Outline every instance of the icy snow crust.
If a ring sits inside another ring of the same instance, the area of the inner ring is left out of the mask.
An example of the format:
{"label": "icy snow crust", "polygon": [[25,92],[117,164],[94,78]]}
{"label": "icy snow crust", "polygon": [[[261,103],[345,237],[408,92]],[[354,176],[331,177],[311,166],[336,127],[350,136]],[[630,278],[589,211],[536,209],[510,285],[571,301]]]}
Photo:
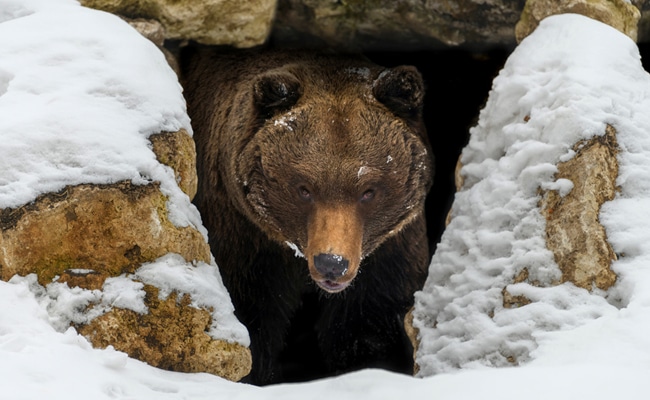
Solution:
{"label": "icy snow crust", "polygon": [[[585,17],[576,15],[561,15],[545,19],[536,30],[518,46],[493,84],[488,101],[462,155],[464,186],[455,198],[452,219],[431,262],[428,279],[423,290],[416,295],[415,325],[420,329],[421,341],[417,357],[421,376],[485,366],[507,366],[546,359],[551,352],[561,359],[584,360],[584,354],[600,354],[617,345],[599,338],[591,343],[579,343],[580,337],[594,339],[607,327],[620,334],[616,321],[648,300],[648,252],[650,217],[649,109],[650,78],[641,65],[637,47],[629,38],[610,27]],[[581,140],[605,133],[605,124],[612,124],[618,132],[621,193],[618,198],[604,206],[600,218],[620,259],[612,265],[620,279],[609,293],[589,292],[569,284],[538,288],[527,283],[509,284],[524,267],[529,271],[528,281],[548,285],[560,280],[561,273],[545,243],[545,221],[538,208],[538,188],[558,190],[561,195],[568,194],[574,185],[565,179],[554,180],[555,164],[573,157],[572,145]],[[503,308],[502,291],[505,287],[511,295],[522,295],[532,300],[532,304],[510,309]],[[572,343],[561,346],[546,344],[551,338]],[[650,312],[646,312],[636,323],[647,326]]]}
{"label": "icy snow crust", "polygon": [[[548,18],[512,57],[498,81],[464,157],[468,182],[456,205],[456,218],[447,230],[437,256],[432,263],[433,272],[426,291],[418,296],[419,315],[441,316],[438,333],[423,324],[423,348],[441,350],[441,355],[418,356],[426,373],[452,369],[458,371],[417,379],[374,369],[310,383],[259,388],[230,382],[208,374],[180,374],[156,369],[112,349],[96,350],[72,329],[63,330],[63,320],[84,317],[74,313],[80,299],[93,293],[68,293],[62,284],[55,305],[47,292],[39,294],[33,276],[0,283],[0,399],[22,400],[131,399],[145,400],[274,399],[480,399],[644,399],[650,391],[650,271],[650,141],[647,134],[650,85],[634,45],[621,34],[598,23],[575,15]],[[151,153],[119,155],[112,166],[90,138],[77,134],[76,125],[94,132],[110,133],[115,141],[122,140],[121,130],[103,130],[109,122],[133,130],[144,137],[156,130],[156,123],[188,127],[174,104],[182,106],[175,77],[150,65],[159,55],[139,56],[154,51],[115,17],[81,8],[71,0],[0,0],[0,207],[24,204],[50,185],[55,186],[88,174],[99,181],[112,174],[103,174],[102,167],[116,173],[113,179],[161,179]],[[605,121],[619,129],[621,194],[605,206],[600,217],[620,258],[613,266],[620,279],[606,298],[566,286],[547,289],[509,286],[508,290],[540,300],[538,305],[517,310],[495,309],[495,322],[479,311],[499,304],[497,291],[511,279],[517,265],[538,265],[537,279],[552,280],[559,272],[535,235],[542,230],[533,198],[536,184],[554,185],[559,190],[571,190],[568,182],[553,182],[552,162],[572,157],[568,149],[574,140],[602,132]],[[181,291],[219,285],[215,270],[202,264],[193,270],[172,255],[138,269],[137,280],[164,281]],[[102,297],[92,300],[98,309],[109,304],[144,311],[139,284],[126,275],[107,281]],[[499,342],[533,360],[520,368],[459,370],[453,368],[485,365],[478,360],[497,347]],[[149,117],[146,124],[120,122],[158,100],[145,94],[173,85],[176,94],[152,109],[177,111],[179,120]],[[128,90],[121,99],[134,99],[130,107],[106,95],[104,113],[86,109],[94,97],[78,86],[93,82],[95,90],[117,87]],[[47,141],[69,144],[57,161],[43,161],[50,152]],[[67,149],[76,148],[83,154],[95,154],[99,164],[80,166],[70,162],[80,155]],[[21,82],[25,90],[17,96],[18,77],[46,66],[48,74]],[[529,124],[545,127],[538,136],[521,121],[530,112]],[[21,129],[31,146],[21,145],[15,129]],[[561,122],[578,126],[582,129],[558,131]],[[77,83],[69,87],[60,83],[65,75]],[[30,100],[17,103],[6,101],[8,95]],[[115,64],[114,57],[142,64]],[[141,146],[145,140],[129,138],[128,144]],[[71,96],[55,97],[54,87]],[[110,69],[102,66],[102,57],[114,64]],[[105,76],[120,78],[111,87]],[[119,118],[107,116],[115,105]],[[120,149],[137,147],[100,143]],[[215,304],[227,301],[213,293]],[[448,280],[448,292],[437,284]],[[127,72],[140,76],[133,83]]]}

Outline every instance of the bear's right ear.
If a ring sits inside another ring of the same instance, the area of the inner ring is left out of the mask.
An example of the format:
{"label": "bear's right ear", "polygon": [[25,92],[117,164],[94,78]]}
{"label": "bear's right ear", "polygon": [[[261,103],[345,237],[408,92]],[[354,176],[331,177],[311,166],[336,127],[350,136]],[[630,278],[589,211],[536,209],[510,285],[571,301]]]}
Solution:
{"label": "bear's right ear", "polygon": [[285,110],[295,105],[302,93],[302,88],[300,82],[297,77],[292,74],[285,71],[280,72],[276,71],[272,71],[259,77],[254,84],[253,89],[254,101],[260,112],[265,117],[271,117],[276,111]]}
{"label": "bear's right ear", "polygon": [[385,105],[396,114],[403,117],[412,117],[416,115],[422,107],[425,91],[423,79],[415,67],[409,66],[398,66],[398,67],[387,69],[382,72],[373,84],[373,94],[377,100]]}

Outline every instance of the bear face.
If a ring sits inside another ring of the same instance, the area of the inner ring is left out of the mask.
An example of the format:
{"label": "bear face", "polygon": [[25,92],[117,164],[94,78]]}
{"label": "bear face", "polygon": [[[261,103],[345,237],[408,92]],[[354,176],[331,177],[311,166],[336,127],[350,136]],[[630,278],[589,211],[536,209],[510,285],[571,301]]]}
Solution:
{"label": "bear face", "polygon": [[[421,77],[414,68],[408,67],[373,71],[366,67],[333,70],[309,71],[304,66],[290,65],[268,71],[252,80],[249,89],[256,114],[251,134],[232,161],[236,177],[239,206],[271,239],[298,248],[307,260],[311,279],[327,292],[343,291],[355,278],[362,260],[422,212],[424,200],[432,179],[431,161],[419,119],[424,90]],[[323,85],[325,78],[337,85]],[[314,75],[322,78],[315,81]]]}

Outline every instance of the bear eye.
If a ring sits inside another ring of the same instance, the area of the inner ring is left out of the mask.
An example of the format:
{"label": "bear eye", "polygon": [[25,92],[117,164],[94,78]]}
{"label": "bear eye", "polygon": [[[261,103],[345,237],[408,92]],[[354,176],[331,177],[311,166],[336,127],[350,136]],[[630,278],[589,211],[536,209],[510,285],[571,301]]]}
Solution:
{"label": "bear eye", "polygon": [[360,202],[364,203],[369,202],[375,198],[375,194],[376,194],[374,189],[369,189],[365,191],[364,191],[362,195],[361,194]]}
{"label": "bear eye", "polygon": [[304,200],[310,200],[312,199],[312,195],[310,191],[304,186],[300,186],[298,189],[298,193],[300,197]]}

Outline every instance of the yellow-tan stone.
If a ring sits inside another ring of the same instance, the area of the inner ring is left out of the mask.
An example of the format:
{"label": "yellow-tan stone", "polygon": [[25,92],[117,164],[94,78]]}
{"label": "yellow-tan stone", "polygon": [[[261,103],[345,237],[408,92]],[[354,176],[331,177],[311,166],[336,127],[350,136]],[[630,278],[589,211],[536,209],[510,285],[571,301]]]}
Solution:
{"label": "yellow-tan stone", "polygon": [[276,0],[225,1],[221,0],[80,0],[83,6],[98,9],[131,18],[140,18],[158,20],[165,29],[167,39],[186,40],[193,40],[203,44],[218,45],[228,45],[245,48],[263,44],[269,36],[276,9]]}
{"label": "yellow-tan stone", "polygon": [[[419,329],[413,325],[413,316],[414,306],[409,311],[405,316],[403,323],[406,334],[413,348],[413,357],[414,361],[415,361],[419,345]],[[416,375],[419,371],[419,366],[416,361],[414,363],[413,370],[413,375]]]}
{"label": "yellow-tan stone", "polygon": [[[171,253],[179,254],[188,263],[199,261],[209,264],[211,260],[209,245],[201,232],[192,226],[178,227],[169,220],[168,199],[161,191],[158,182],[140,185],[123,181],[112,184],[85,184],[69,186],[58,192],[41,195],[32,202],[17,208],[0,210],[0,279],[8,280],[15,275],[35,274],[43,287],[54,282],[89,290],[101,290],[107,278],[133,273],[144,264]],[[212,338],[207,333],[212,325],[212,310],[193,307],[189,294],[173,294],[161,300],[156,287],[145,284],[147,313],[141,314],[134,311],[114,307],[88,322],[74,325],[96,348],[111,346],[153,366],[175,371],[211,373],[236,381],[248,374],[251,367],[250,350],[242,345]],[[159,161],[173,168],[179,187],[191,198],[196,192],[195,144],[185,130],[176,132],[151,135],[150,141]]]}
{"label": "yellow-tan stone", "polygon": [[68,187],[59,192],[43,195],[31,203],[16,209],[5,209],[0,212],[0,226],[2,230],[0,237],[0,278],[7,280],[16,274],[21,275],[36,273],[41,284],[48,284],[55,276],[63,274],[66,270],[91,269],[105,277],[119,275],[126,272],[133,272],[144,262],[152,261],[168,253],[177,253],[189,261],[197,260],[210,263],[210,249],[201,233],[192,227],[177,228],[168,220],[167,199],[160,191],[158,184],[138,185],[125,181],[110,185],[81,185]]}
{"label": "yellow-tan stone", "polygon": [[616,130],[608,124],[605,134],[584,142],[577,143],[574,147],[575,155],[571,160],[558,164],[556,179],[569,179],[573,184],[573,189],[564,196],[553,190],[543,192],[540,204],[541,211],[546,219],[546,245],[554,253],[555,259],[562,272],[562,281],[571,282],[577,286],[590,290],[595,287],[605,291],[615,283],[616,275],[609,267],[616,258],[615,254],[607,240],[606,232],[599,220],[600,209],[603,203],[613,199],[617,191],[616,181],[618,174]]}
{"label": "yellow-tan stone", "polygon": [[625,0],[527,0],[519,21],[515,28],[515,36],[519,43],[538,26],[540,21],[549,16],[554,15],[568,13],[580,14],[599,21],[611,26],[625,34],[636,42],[638,34],[638,24],[641,14],[637,8]]}
{"label": "yellow-tan stone", "polygon": [[190,296],[186,294],[180,296],[175,291],[165,299],[160,300],[158,288],[145,284],[145,303],[149,311],[143,315],[131,310],[116,308],[92,320],[89,324],[78,327],[79,332],[90,340],[95,347],[104,348],[110,345],[134,358],[163,369],[182,372],[205,372],[214,374],[233,381],[238,381],[250,372],[252,362],[250,350],[242,345],[221,340],[215,340],[207,334],[212,324],[212,318],[209,311],[193,307]]}
{"label": "yellow-tan stone", "polygon": [[171,167],[174,171],[177,183],[181,190],[185,193],[192,199],[196,195],[198,182],[196,171],[196,153],[194,140],[189,135],[186,130],[182,129],[176,132],[168,132],[152,135],[148,138],[152,144],[154,152],[159,162]]}

